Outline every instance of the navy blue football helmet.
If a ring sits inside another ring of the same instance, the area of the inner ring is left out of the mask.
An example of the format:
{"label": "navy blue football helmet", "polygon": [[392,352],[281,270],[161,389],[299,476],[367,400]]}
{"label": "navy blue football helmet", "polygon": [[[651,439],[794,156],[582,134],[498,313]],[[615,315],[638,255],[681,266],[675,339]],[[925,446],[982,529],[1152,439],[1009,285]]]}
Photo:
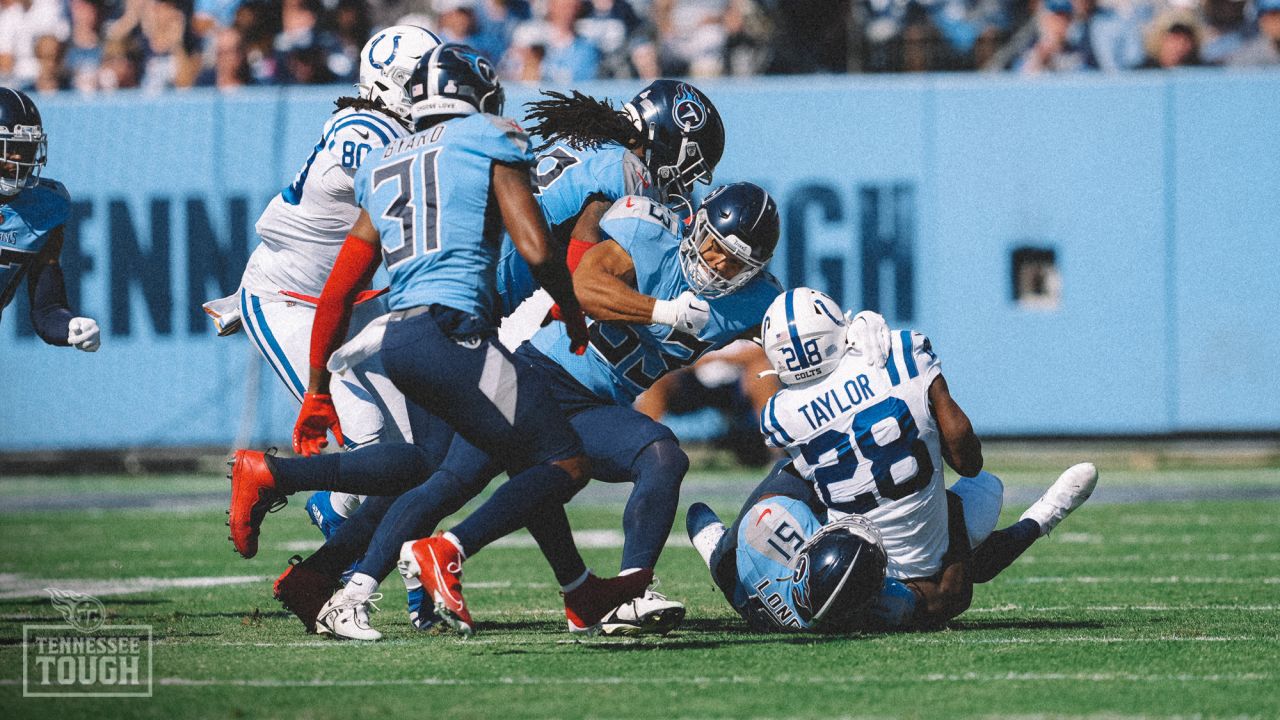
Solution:
{"label": "navy blue football helmet", "polygon": [[411,101],[411,116],[417,129],[421,129],[442,116],[470,115],[478,112],[501,115],[505,101],[505,95],[494,66],[474,49],[460,44],[445,44],[437,47],[417,64],[408,83]]}
{"label": "navy blue football helmet", "polygon": [[13,89],[0,87],[0,196],[11,197],[36,184],[47,159],[47,137],[43,129],[40,114],[33,101],[23,92]]}
{"label": "navy blue football helmet", "polygon": [[851,515],[824,526],[800,548],[795,561],[795,603],[798,612],[811,628],[826,632],[846,632],[859,629],[865,624],[867,612],[882,588],[886,573],[887,560],[879,530],[862,515]]}
{"label": "navy blue football helmet", "polygon": [[[716,298],[733,292],[744,285],[760,272],[772,257],[779,238],[779,217],[776,203],[768,193],[757,185],[743,182],[723,186],[711,192],[703,201],[694,215],[690,228],[681,241],[679,259],[686,280],[695,293],[705,298]],[[707,254],[728,256],[719,270],[708,261]]]}
{"label": "navy blue football helmet", "polygon": [[688,83],[666,79],[654,81],[624,106],[624,110],[640,132],[644,142],[644,162],[651,172],[658,187],[668,195],[688,200],[692,185],[696,182],[711,184],[714,170],[723,155],[725,140],[724,126],[719,113],[706,95]]}

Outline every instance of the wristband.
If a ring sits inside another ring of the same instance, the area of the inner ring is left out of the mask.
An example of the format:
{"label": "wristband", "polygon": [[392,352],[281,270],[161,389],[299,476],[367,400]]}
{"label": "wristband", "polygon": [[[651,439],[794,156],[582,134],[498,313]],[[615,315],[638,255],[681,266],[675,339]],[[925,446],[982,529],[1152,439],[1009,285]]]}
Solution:
{"label": "wristband", "polygon": [[678,303],[673,300],[655,300],[650,322],[658,324],[674,327],[679,320],[679,312]]}

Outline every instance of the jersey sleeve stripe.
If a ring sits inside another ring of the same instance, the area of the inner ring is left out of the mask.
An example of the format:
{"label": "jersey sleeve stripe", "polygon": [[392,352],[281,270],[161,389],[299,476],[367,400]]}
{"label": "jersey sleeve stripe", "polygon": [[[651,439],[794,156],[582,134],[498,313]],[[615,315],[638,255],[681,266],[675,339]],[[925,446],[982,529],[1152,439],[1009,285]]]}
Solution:
{"label": "jersey sleeve stripe", "polygon": [[397,130],[397,126],[393,124],[385,118],[377,114],[371,113],[360,113],[357,117],[371,121],[380,125],[393,137],[404,134],[403,128]]}
{"label": "jersey sleeve stripe", "polygon": [[897,370],[895,354],[892,341],[889,345],[889,352],[886,364],[885,369],[893,386],[898,386],[901,381],[898,369]]}
{"label": "jersey sleeve stripe", "polygon": [[914,349],[910,330],[903,330],[900,332],[902,351],[902,358],[909,378],[913,379],[917,377],[919,373],[914,356]]}
{"label": "jersey sleeve stripe", "polygon": [[381,128],[377,125],[364,119],[356,117],[345,118],[336,125],[334,129],[335,132],[342,129],[353,126],[362,126],[371,129],[380,139],[384,145],[391,141],[391,137]]}
{"label": "jersey sleeve stripe", "polygon": [[786,444],[792,444],[794,440],[785,430],[782,425],[778,422],[775,410],[775,404],[776,396],[768,402],[767,407],[771,423]]}

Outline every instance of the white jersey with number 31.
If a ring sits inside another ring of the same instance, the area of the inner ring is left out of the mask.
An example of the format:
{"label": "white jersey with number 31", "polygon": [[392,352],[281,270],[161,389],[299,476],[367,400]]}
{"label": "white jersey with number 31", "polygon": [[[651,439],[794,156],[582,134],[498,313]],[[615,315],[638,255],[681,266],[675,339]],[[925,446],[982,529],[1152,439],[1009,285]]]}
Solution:
{"label": "white jersey with number 31", "polygon": [[251,256],[242,281],[243,287],[257,295],[269,297],[285,290],[318,297],[349,231],[360,213],[354,195],[353,176],[367,155],[410,133],[389,115],[376,111],[345,108],[332,115],[324,125],[321,137],[291,184],[274,197],[255,226],[262,242]]}
{"label": "white jersey with number 31", "polygon": [[761,427],[768,444],[787,450],[798,473],[813,485],[833,519],[848,514],[861,514],[873,521],[882,532],[888,563],[887,575],[897,579],[927,577],[939,571],[948,543],[948,518],[938,430],[928,402],[928,388],[942,368],[925,335],[903,330],[892,334],[891,353],[884,370],[870,367],[857,355],[847,355],[834,370],[816,381],[785,387],[766,404],[761,415]]}

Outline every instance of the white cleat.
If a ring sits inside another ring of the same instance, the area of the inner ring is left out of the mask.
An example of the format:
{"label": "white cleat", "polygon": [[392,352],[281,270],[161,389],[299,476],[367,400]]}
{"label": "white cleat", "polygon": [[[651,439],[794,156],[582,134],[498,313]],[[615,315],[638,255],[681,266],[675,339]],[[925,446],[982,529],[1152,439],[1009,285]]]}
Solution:
{"label": "white cleat", "polygon": [[686,528],[692,544],[709,568],[711,555],[725,533],[727,528],[710,507],[701,502],[692,504],[687,512],[686,521]]}
{"label": "white cleat", "polygon": [[382,598],[382,593],[375,593],[362,600],[351,598],[341,589],[334,594],[321,609],[316,621],[316,630],[318,634],[330,634],[339,639],[374,641],[381,639],[382,634],[369,625],[369,607],[377,608],[373,603]]}
{"label": "white cleat", "polygon": [[1087,500],[1095,489],[1098,479],[1098,471],[1092,463],[1080,463],[1069,468],[1063,472],[1044,494],[1023,513],[1020,519],[1033,519],[1040,525],[1042,537],[1048,535],[1063,519]]}
{"label": "white cleat", "polygon": [[675,629],[684,619],[686,611],[682,604],[668,599],[663,595],[652,590],[646,590],[644,595],[627,602],[606,614],[602,620],[601,631],[603,635],[614,636],[664,635]]}

